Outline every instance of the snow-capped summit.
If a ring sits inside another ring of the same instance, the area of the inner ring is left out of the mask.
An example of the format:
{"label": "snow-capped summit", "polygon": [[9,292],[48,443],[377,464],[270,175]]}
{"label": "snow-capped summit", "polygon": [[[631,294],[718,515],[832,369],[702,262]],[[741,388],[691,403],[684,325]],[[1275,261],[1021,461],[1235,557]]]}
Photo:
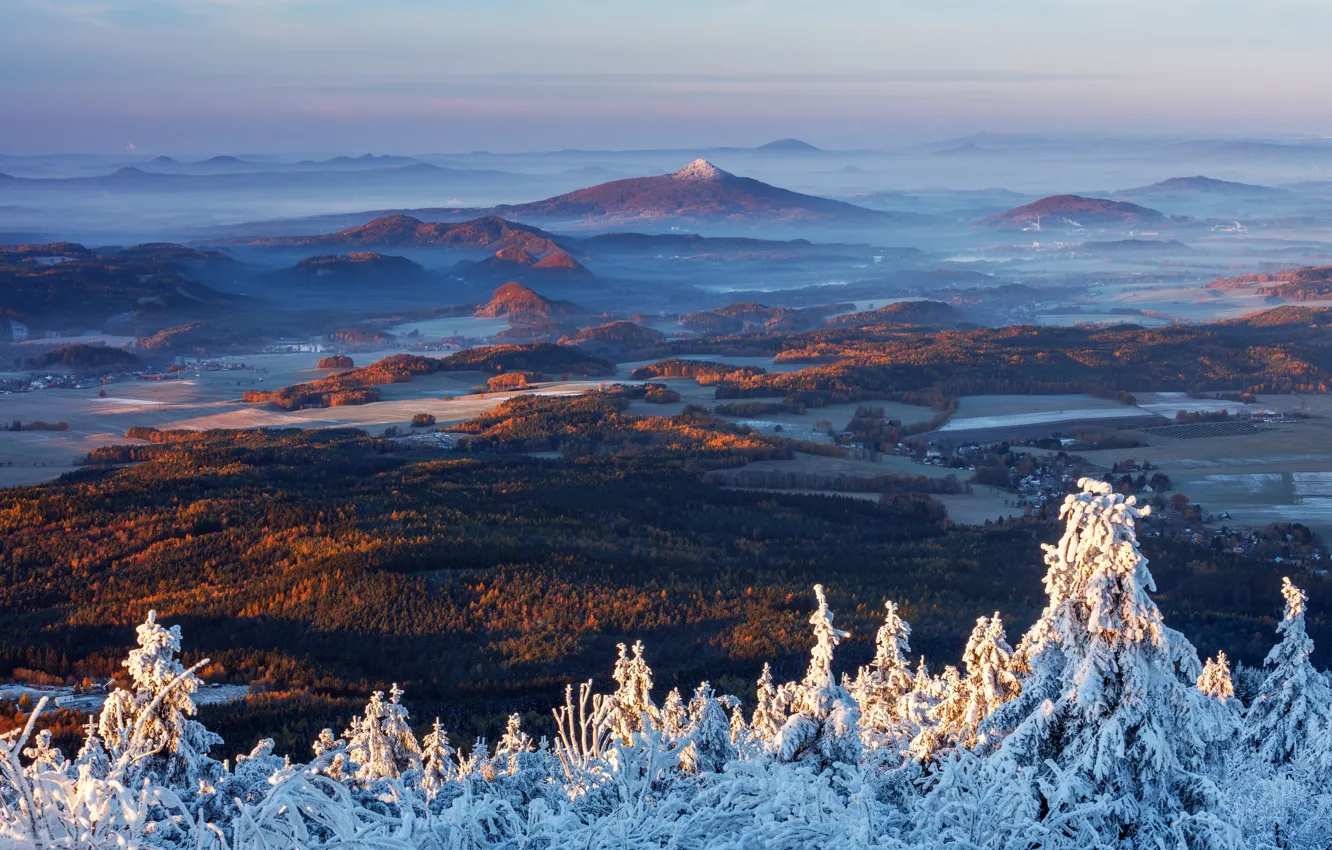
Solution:
{"label": "snow-capped summit", "polygon": [[615,180],[531,203],[496,207],[488,210],[468,210],[469,214],[493,215],[513,219],[557,222],[562,227],[608,226],[642,222],[654,227],[667,220],[687,221],[772,222],[814,221],[859,223],[888,222],[900,214],[872,210],[839,201],[797,193],[752,179],[731,174],[700,157],[676,172]]}
{"label": "snow-capped summit", "polygon": [[718,168],[705,159],[700,158],[693,161],[683,168],[671,175],[678,179],[718,181],[728,176],[728,173]]}

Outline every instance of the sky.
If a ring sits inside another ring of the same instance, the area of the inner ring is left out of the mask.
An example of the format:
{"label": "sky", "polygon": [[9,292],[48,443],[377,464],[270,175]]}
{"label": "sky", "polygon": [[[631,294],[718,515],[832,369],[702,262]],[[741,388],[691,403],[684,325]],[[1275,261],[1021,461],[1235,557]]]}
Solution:
{"label": "sky", "polygon": [[751,145],[786,136],[833,148],[885,148],[982,132],[1062,132],[1239,136],[1332,135],[1326,83],[1332,76],[1332,2],[1321,0],[632,0],[0,0],[0,153],[419,153]]}

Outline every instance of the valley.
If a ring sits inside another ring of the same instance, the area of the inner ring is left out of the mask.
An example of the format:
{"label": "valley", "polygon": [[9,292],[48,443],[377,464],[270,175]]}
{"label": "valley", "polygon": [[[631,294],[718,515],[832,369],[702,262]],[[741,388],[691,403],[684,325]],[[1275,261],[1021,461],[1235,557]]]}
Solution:
{"label": "valley", "polygon": [[[853,629],[846,657],[869,659],[876,607],[890,594],[912,616],[914,645],[934,657],[956,657],[977,614],[1003,607],[1023,627],[1040,611],[1040,544],[1056,536],[1061,503],[1087,477],[1154,507],[1138,528],[1172,619],[1202,649],[1224,646],[1246,665],[1261,663],[1278,574],[1295,573],[1314,600],[1327,599],[1327,541],[1332,533],[1332,314],[1325,290],[1332,194],[1268,163],[1246,181],[1116,179],[1136,189],[1089,191],[1085,160],[1006,189],[872,190],[903,164],[949,161],[948,180],[965,180],[977,151],[876,154],[782,149],[513,157],[542,175],[459,164],[419,170],[425,188],[456,177],[469,187],[461,205],[413,195],[399,171],[420,162],[154,162],[99,178],[94,163],[5,163],[41,172],[0,189],[59,218],[76,198],[93,210],[44,239],[0,248],[0,559],[11,616],[0,623],[0,675],[70,700],[74,684],[116,676],[113,654],[146,605],[186,625],[212,660],[203,679],[223,697],[201,704],[200,715],[238,747],[275,734],[281,749],[303,753],[322,726],[345,724],[364,692],[398,682],[460,733],[494,736],[515,710],[536,730],[551,731],[544,709],[567,685],[599,672],[616,641],[648,634],[661,683],[681,685],[706,674],[727,691],[751,697],[757,658],[792,676],[803,662],[801,588],[814,579],[837,583]],[[382,187],[386,202],[337,207],[317,198],[342,186]],[[162,222],[143,215],[209,192],[230,200]],[[280,191],[292,215],[208,217],[264,201]],[[97,208],[110,195],[130,208],[115,233]]]}

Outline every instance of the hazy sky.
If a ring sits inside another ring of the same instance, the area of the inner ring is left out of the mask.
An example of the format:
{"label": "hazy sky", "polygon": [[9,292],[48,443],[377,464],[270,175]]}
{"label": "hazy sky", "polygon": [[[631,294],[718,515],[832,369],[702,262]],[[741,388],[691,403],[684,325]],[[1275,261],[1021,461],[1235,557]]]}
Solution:
{"label": "hazy sky", "polygon": [[791,135],[828,147],[880,147],[981,131],[1115,131],[1139,133],[1292,134],[1332,135],[1327,84],[1332,78],[1332,2],[1325,0],[590,0],[0,0],[0,153],[85,152],[203,153],[276,152],[427,152],[752,144]]}

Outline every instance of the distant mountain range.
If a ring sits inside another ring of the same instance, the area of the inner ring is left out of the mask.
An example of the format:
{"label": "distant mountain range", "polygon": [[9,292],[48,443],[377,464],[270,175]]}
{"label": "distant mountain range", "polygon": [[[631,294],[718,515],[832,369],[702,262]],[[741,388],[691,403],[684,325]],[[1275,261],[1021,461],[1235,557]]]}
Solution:
{"label": "distant mountain range", "polygon": [[968,142],[956,147],[935,151],[933,155],[944,156],[991,156],[997,152],[981,147],[972,142]]}
{"label": "distant mountain range", "polygon": [[674,220],[704,222],[753,222],[892,223],[913,220],[913,216],[875,211],[844,202],[799,193],[731,174],[700,158],[674,173],[611,181],[532,203],[499,206],[484,210],[454,209],[456,214],[486,214],[561,224],[565,226],[596,225],[604,226]]}
{"label": "distant mountain range", "polygon": [[421,162],[402,165],[376,165],[372,167],[346,167],[335,162],[286,165],[278,169],[272,165],[219,161],[214,159],[188,165],[157,160],[146,164],[148,169],[125,165],[108,174],[73,177],[19,177],[0,175],[7,189],[19,191],[84,191],[141,192],[235,190],[264,191],[300,189],[313,190],[350,190],[374,188],[419,188],[424,184],[437,187],[441,191],[469,187],[517,186],[532,178],[514,173],[491,170],[449,168]]}
{"label": "distant mountain range", "polygon": [[1045,198],[983,219],[982,224],[1003,229],[1045,228],[1058,229],[1089,227],[1153,226],[1165,223],[1168,218],[1159,211],[1127,202],[1068,195],[1059,195]]}

